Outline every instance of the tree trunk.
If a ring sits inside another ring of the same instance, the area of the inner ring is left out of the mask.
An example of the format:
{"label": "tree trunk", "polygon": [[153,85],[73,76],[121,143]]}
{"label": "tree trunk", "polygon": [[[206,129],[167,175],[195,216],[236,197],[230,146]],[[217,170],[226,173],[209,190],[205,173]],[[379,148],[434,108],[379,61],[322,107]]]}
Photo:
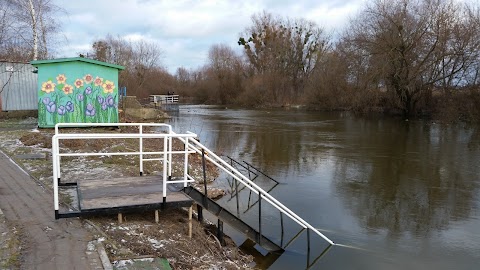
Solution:
{"label": "tree trunk", "polygon": [[29,0],[30,11],[32,32],[33,36],[33,60],[37,60],[38,58],[38,41],[37,24],[35,10],[32,0]]}

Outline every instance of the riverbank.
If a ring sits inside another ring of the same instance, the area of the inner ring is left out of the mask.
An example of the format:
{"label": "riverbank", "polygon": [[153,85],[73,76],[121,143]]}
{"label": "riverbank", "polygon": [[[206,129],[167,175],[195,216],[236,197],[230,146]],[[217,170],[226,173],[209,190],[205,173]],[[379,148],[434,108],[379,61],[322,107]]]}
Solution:
{"label": "riverbank", "polygon": [[[209,269],[213,268],[236,269],[248,269],[252,262],[253,257],[242,254],[231,240],[227,240],[227,246],[221,246],[215,236],[213,225],[193,220],[193,239],[188,238],[188,216],[186,211],[182,209],[160,212],[160,223],[155,223],[154,212],[138,213],[124,216],[123,223],[119,224],[116,216],[109,216],[93,217],[82,221],[95,237],[94,240],[103,244],[111,262],[120,269],[134,269],[134,265],[129,267],[128,262],[134,259],[159,258],[166,258],[171,266],[175,269]],[[35,129],[35,118],[20,120],[12,120],[0,122],[0,148],[29,173],[38,182],[32,181],[32,185],[39,184],[51,191],[51,166],[50,153],[52,130],[43,129],[39,130]],[[90,177],[104,177],[108,174],[112,176],[127,176],[135,172],[132,168],[135,159],[117,158],[112,157],[101,161],[93,159],[73,160],[66,160],[70,165],[71,171],[64,173],[76,175],[78,167]],[[80,147],[96,150],[111,147],[129,147],[128,143],[120,144],[113,140],[107,143],[87,144],[81,142],[64,146],[74,151]],[[72,199],[68,192],[61,193],[61,200],[65,206],[71,207]],[[154,167],[145,167],[145,173],[154,172]],[[215,172],[210,171],[209,175],[214,176]],[[150,260],[142,260],[143,265]]]}

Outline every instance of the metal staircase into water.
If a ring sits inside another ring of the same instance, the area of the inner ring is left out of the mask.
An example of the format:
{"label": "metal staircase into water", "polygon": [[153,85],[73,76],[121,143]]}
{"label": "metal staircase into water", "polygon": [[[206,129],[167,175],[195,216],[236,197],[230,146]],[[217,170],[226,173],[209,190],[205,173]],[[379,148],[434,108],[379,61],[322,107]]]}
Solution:
{"label": "metal staircase into water", "polygon": [[225,208],[218,204],[214,201],[210,199],[205,197],[203,193],[194,188],[190,186],[185,189],[185,193],[204,209],[210,212],[216,217],[222,221],[228,224],[232,227],[238,231],[243,233],[247,237],[253,241],[257,243],[270,252],[278,251],[282,251],[284,249],[263,235],[254,228],[249,225],[233,214]]}
{"label": "metal staircase into water", "polygon": [[[229,157],[231,164],[227,162],[208,149],[196,140],[179,139],[185,143],[186,149],[197,153],[202,156],[204,173],[206,160],[215,165],[218,169],[234,179],[235,182],[234,187],[236,191],[235,195],[238,200],[239,189],[238,185],[241,184],[243,188],[258,196],[258,201],[251,205],[248,202],[247,212],[253,205],[258,204],[258,222],[256,230],[250,225],[243,221],[239,215],[234,215],[224,207],[219,205],[215,202],[207,200],[206,192],[207,188],[205,183],[203,193],[190,186],[185,186],[185,193],[200,205],[205,205],[207,210],[235,228],[239,228],[239,231],[244,233],[248,238],[270,251],[284,250],[289,245],[301,234],[306,231],[309,239],[311,231],[328,242],[331,247],[335,243],[328,238],[285,206],[268,193],[278,184],[278,182],[246,162],[247,167],[241,166],[249,172],[256,176],[251,179],[240,172],[233,164],[242,164]],[[266,237],[262,232],[262,204],[268,204],[277,209],[280,213],[280,218],[282,221],[282,236],[278,244]],[[289,241],[284,241],[283,232],[283,217],[285,216],[301,226],[301,230]],[[263,189],[253,181],[259,173],[277,183],[267,191]],[[254,172],[249,168],[253,168],[256,172]],[[237,213],[238,211],[238,201],[237,203]],[[205,178],[203,182],[207,183]]]}

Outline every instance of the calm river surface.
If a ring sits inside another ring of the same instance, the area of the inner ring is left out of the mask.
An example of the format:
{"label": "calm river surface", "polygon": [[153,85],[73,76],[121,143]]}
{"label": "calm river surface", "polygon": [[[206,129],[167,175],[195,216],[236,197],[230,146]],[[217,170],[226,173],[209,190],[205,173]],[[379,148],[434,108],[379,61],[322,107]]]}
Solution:
{"label": "calm river surface", "polygon": [[[451,126],[419,121],[404,122],[398,119],[361,118],[345,113],[325,113],[290,110],[250,110],[203,106],[184,106],[170,122],[178,133],[189,130],[198,134],[202,143],[217,152],[253,164],[281,183],[269,192],[280,201],[341,246],[334,246],[313,265],[311,269],[480,269],[480,127]],[[307,267],[306,248],[306,237],[304,232],[269,268],[274,269],[303,269]],[[279,237],[278,213],[265,207],[263,229],[274,237]],[[317,238],[312,245],[310,263],[322,252],[325,242]],[[290,238],[300,229],[287,221],[286,227],[293,228]],[[274,184],[264,179],[258,183],[268,189]],[[240,245],[243,241],[242,235],[232,235]],[[249,192],[243,191],[244,200]],[[223,200],[228,201],[228,195]]]}

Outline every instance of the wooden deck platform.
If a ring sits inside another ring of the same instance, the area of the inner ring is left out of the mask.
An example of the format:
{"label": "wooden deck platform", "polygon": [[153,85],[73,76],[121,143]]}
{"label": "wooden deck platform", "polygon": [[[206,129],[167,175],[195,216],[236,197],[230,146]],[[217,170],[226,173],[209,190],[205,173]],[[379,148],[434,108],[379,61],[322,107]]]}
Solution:
{"label": "wooden deck platform", "polygon": [[78,187],[78,195],[80,211],[95,211],[95,209],[112,209],[154,205],[165,206],[178,205],[178,207],[191,205],[193,201],[180,191],[167,191],[166,205],[163,205],[163,180],[161,176],[142,176],[140,177],[117,178],[111,179],[107,178],[103,179],[85,179],[77,181]]}

